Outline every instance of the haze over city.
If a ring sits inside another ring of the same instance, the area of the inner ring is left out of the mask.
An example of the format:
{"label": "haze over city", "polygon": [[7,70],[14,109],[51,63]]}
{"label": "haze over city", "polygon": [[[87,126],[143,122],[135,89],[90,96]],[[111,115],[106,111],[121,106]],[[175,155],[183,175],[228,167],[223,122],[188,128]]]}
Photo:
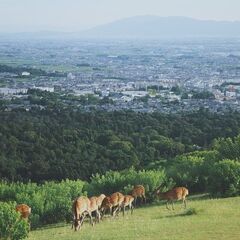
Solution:
{"label": "haze over city", "polygon": [[171,0],[167,1],[159,0],[123,0],[119,1],[105,0],[90,0],[86,1],[82,0],[43,0],[39,1],[25,0],[0,0],[0,32],[16,32],[55,31],[72,32],[85,30],[103,24],[124,18],[132,17],[141,15],[168,16],[184,16],[202,20],[235,21],[240,21],[239,11],[240,7],[240,1],[236,0],[204,0],[200,1],[184,0]]}

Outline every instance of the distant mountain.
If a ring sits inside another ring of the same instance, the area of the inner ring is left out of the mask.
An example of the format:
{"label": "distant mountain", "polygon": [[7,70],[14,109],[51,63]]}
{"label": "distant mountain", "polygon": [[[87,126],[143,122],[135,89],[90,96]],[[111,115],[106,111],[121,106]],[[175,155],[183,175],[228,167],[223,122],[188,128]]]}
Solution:
{"label": "distant mountain", "polygon": [[107,24],[103,25],[81,32],[80,36],[84,37],[105,38],[153,38],[176,37],[240,37],[240,21],[233,21],[235,22],[227,21],[199,20],[194,19],[185,17],[170,17],[148,16],[138,16],[120,20]]}
{"label": "distant mountain", "polygon": [[152,38],[171,38],[194,37],[192,38],[201,37],[219,37],[223,38],[234,37],[240,37],[240,21],[223,21],[205,20],[201,20],[185,17],[171,17],[149,16],[135,16],[137,17],[126,18],[102,25],[80,32],[66,32],[48,31],[30,32],[8,33],[0,33],[0,40],[5,38],[22,39],[42,39],[49,39],[94,38],[98,39],[131,38],[143,39]]}

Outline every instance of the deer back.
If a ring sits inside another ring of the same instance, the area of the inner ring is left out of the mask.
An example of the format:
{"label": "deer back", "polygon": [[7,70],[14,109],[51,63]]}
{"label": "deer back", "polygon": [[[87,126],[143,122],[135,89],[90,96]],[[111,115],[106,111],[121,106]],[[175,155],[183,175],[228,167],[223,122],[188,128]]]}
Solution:
{"label": "deer back", "polygon": [[134,197],[130,195],[125,195],[127,196],[124,196],[123,206],[125,206],[125,207],[130,205],[130,203],[131,205],[134,200]]}
{"label": "deer back", "polygon": [[138,185],[134,187],[132,191],[132,195],[133,197],[137,197],[145,195],[145,190],[144,186],[140,185]]}
{"label": "deer back", "polygon": [[21,218],[26,219],[28,218],[31,213],[31,209],[28,205],[24,204],[20,204],[16,206],[16,211],[20,213],[21,214]]}

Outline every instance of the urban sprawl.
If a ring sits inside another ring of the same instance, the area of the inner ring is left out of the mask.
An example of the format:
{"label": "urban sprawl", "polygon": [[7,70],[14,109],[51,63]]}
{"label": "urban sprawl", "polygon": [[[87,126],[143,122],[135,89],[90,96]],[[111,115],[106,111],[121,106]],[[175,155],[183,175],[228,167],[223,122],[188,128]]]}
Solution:
{"label": "urban sprawl", "polygon": [[88,111],[92,109],[111,111],[127,109],[139,112],[152,112],[157,111],[167,113],[173,113],[181,111],[193,111],[203,108],[215,112],[230,110],[240,111],[240,43],[234,39],[222,40],[177,40],[127,41],[115,40],[111,41],[77,40],[71,41],[54,39],[52,40],[21,40],[15,41],[1,40],[0,49],[0,101],[4,104],[6,112],[19,107],[29,110],[33,107],[46,108],[42,101],[33,101],[33,94],[44,91],[57,96],[61,99],[63,105],[70,105],[76,108]]}

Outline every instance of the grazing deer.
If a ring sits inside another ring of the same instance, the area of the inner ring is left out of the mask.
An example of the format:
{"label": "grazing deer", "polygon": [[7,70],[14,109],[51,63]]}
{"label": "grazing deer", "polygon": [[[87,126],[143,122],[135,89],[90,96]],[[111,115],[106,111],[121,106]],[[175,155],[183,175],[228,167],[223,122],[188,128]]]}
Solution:
{"label": "grazing deer", "polygon": [[170,201],[172,204],[172,208],[174,211],[174,206],[173,201],[176,200],[183,200],[183,204],[186,209],[186,197],[189,193],[188,189],[184,187],[175,187],[177,188],[173,188],[173,189],[166,192],[160,192],[160,191],[159,187],[156,191],[156,194],[159,198],[167,200],[166,205],[167,209],[169,209],[170,211],[168,204]]}
{"label": "grazing deer", "polygon": [[85,217],[86,217],[87,213],[88,214],[90,218],[90,222],[93,226],[93,224],[91,212],[91,204],[90,200],[87,197],[83,196],[82,197],[78,197],[78,198],[74,200],[72,207],[73,215],[73,220],[72,229],[74,225],[75,231],[78,231],[82,225]]}
{"label": "grazing deer", "polygon": [[21,214],[21,218],[24,219],[28,220],[28,218],[31,213],[31,209],[28,205],[24,204],[20,204],[16,206],[16,211],[20,213]]}
{"label": "grazing deer", "polygon": [[107,209],[108,210],[109,210],[111,215],[114,216],[117,212],[117,211],[121,210],[122,204],[124,200],[124,195],[119,192],[116,192],[109,196],[104,198],[101,207],[102,217],[102,219],[105,213]]}
{"label": "grazing deer", "polygon": [[133,189],[131,194],[134,198],[134,204],[136,207],[137,198],[141,198],[141,204],[144,201],[145,204],[146,202],[145,190],[144,186],[140,185],[136,185]]}
{"label": "grazing deer", "polygon": [[133,212],[133,207],[134,209],[133,205],[134,197],[130,195],[126,195],[125,197],[124,195],[124,200],[122,204],[123,212],[123,217],[125,214],[126,207],[130,207],[128,208],[131,209],[131,215]]}

